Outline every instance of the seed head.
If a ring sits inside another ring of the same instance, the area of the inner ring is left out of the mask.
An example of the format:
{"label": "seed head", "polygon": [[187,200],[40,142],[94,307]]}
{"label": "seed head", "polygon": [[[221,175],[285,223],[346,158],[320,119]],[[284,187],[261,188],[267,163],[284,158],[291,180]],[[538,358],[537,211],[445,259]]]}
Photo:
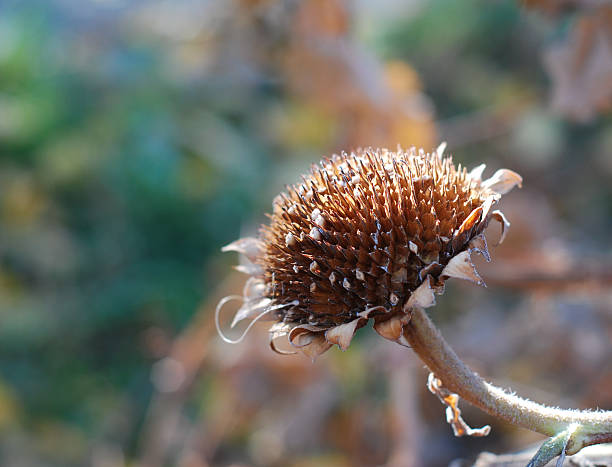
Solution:
{"label": "seed head", "polygon": [[245,288],[243,305],[234,318],[234,323],[246,318],[258,319],[266,314],[277,322],[271,327],[271,346],[276,350],[273,340],[286,334],[291,344],[313,358],[336,344],[343,350],[347,348],[356,330],[373,318],[375,330],[386,338],[404,344],[402,328],[409,321],[411,309],[434,305],[434,293],[443,294],[445,279],[456,277],[484,284],[469,257],[476,250],[490,260],[483,232],[492,218],[502,223],[502,239],[509,224],[501,212],[492,209],[500,197],[522,181],[519,175],[507,169],[498,170],[489,180],[481,180],[484,164],[471,171],[453,164],[451,157],[442,157],[443,145],[431,154],[414,148],[394,152],[384,149],[362,150],[325,159],[296,185],[290,187],[275,199],[269,225],[262,226],[259,237],[239,240],[223,249],[242,252],[252,263],[247,272],[252,275]]}

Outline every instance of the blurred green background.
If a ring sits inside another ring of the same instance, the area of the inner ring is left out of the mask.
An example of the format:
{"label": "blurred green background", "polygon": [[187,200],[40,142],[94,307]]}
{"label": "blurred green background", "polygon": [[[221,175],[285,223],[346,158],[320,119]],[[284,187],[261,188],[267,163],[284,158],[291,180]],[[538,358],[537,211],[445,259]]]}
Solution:
{"label": "blurred green background", "polygon": [[[485,450],[518,449],[540,439],[466,409],[473,423],[493,423],[494,434],[486,440],[454,440],[436,400],[422,389],[425,374],[407,350],[391,348],[364,329],[346,354],[334,350],[314,365],[300,358],[269,355],[264,329],[236,348],[219,342],[209,322],[218,298],[241,289],[244,278],[229,272],[236,257],[220,254],[220,247],[257,229],[275,194],[323,155],[360,146],[433,146],[445,139],[456,160],[470,167],[485,161],[493,169],[506,166],[525,175],[525,189],[504,203],[512,223],[508,245],[493,251],[489,290],[453,286],[434,313],[455,345],[482,373],[546,402],[574,406],[612,407],[612,310],[609,283],[612,216],[612,126],[609,114],[612,61],[597,41],[612,30],[609,7],[590,9],[574,1],[562,12],[541,1],[534,11],[509,0],[386,1],[296,0],[159,1],[95,0],[0,1],[0,464],[8,466],[246,465],[339,466],[358,465],[437,466]],[[525,279],[536,274],[593,280],[589,290],[532,289]]]}

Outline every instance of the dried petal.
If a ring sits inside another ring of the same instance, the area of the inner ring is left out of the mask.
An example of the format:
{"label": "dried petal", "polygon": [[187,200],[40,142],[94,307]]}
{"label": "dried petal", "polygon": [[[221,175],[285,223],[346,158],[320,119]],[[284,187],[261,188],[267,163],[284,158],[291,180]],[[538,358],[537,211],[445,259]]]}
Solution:
{"label": "dried petal", "polygon": [[404,307],[404,311],[417,307],[420,308],[427,308],[435,305],[435,300],[434,291],[431,285],[432,281],[432,277],[428,275],[424,281],[410,296]]}
{"label": "dried petal", "polygon": [[491,258],[489,253],[485,236],[482,234],[473,238],[468,245],[468,248],[473,251],[476,251],[483,255],[487,262],[491,262]]}
{"label": "dried petal", "polygon": [[417,253],[418,255],[418,247],[414,242],[410,241],[408,243],[410,251],[416,255]]}
{"label": "dried petal", "polygon": [[494,192],[503,195],[509,192],[517,185],[520,187],[522,183],[522,177],[517,173],[508,169],[501,169],[496,171],[494,175],[488,179],[482,182],[482,186],[489,189]]}
{"label": "dried petal", "polygon": [[254,277],[250,277],[245,284],[243,291],[243,295],[246,301],[248,301],[263,297],[265,290],[265,285],[263,281]]}
{"label": "dried petal", "polygon": [[466,250],[453,257],[444,269],[441,274],[442,277],[453,277],[468,280],[476,283],[479,285],[484,285],[484,282],[477,272],[474,265],[471,260],[470,255],[470,251]]}
{"label": "dried petal", "polygon": [[316,334],[310,343],[298,349],[314,361],[317,359],[316,358],[331,348],[333,344],[329,343],[325,338],[323,334]]}
{"label": "dried petal", "polygon": [[288,323],[278,322],[271,326],[269,330],[269,332],[272,338],[275,338],[283,336],[289,333],[291,329],[291,327]]}
{"label": "dried petal", "polygon": [[282,355],[293,355],[297,353],[298,352],[294,351],[285,350],[278,348],[274,339],[270,339],[269,343],[271,350],[272,350],[276,353]]}
{"label": "dried petal", "polygon": [[373,317],[376,313],[380,314],[389,313],[388,309],[382,306],[375,306],[366,309],[358,313],[358,316],[361,317],[365,318],[369,318]]}
{"label": "dried petal", "polygon": [[481,164],[470,171],[468,175],[470,179],[479,182],[482,180],[482,175],[486,167],[486,164]]}
{"label": "dried petal", "polygon": [[500,245],[504,240],[507,233],[507,230],[510,226],[510,222],[506,218],[502,212],[498,210],[492,212],[492,218],[497,221],[501,223],[501,233],[500,238],[496,245]]}
{"label": "dried petal", "polygon": [[463,222],[453,235],[452,246],[455,251],[462,249],[465,244],[468,240],[472,231],[472,228],[480,221],[483,211],[482,206],[473,210],[467,218]]}
{"label": "dried petal", "polygon": [[484,202],[482,206],[482,210],[481,219],[479,219],[483,222],[485,222],[489,214],[489,212],[491,208],[495,202],[499,197],[499,195],[495,195],[497,196],[489,196]]}
{"label": "dried petal", "polygon": [[262,242],[255,238],[250,237],[246,237],[235,241],[225,246],[221,250],[222,252],[235,251],[245,255],[249,261],[253,262],[256,261],[262,250]]}
{"label": "dried petal", "polygon": [[474,209],[457,230],[453,236],[457,237],[466,232],[470,230],[480,219],[483,211],[483,207],[479,207]]}
{"label": "dried petal", "polygon": [[230,327],[233,328],[237,325],[236,324],[245,319],[250,317],[254,317],[258,314],[262,312],[272,304],[272,300],[265,297],[261,299],[253,302],[247,302],[241,306],[239,310],[236,313],[231,323]]}
{"label": "dried petal", "polygon": [[373,327],[376,332],[383,337],[389,340],[396,342],[399,340],[403,332],[403,327],[409,320],[409,315],[405,314],[399,314],[389,319],[380,319],[376,321]]}
{"label": "dried petal", "polygon": [[247,274],[253,276],[258,276],[262,274],[263,273],[263,269],[259,265],[252,263],[247,263],[243,264],[234,266],[234,269],[242,273]]}
{"label": "dried petal", "polygon": [[320,327],[307,324],[303,324],[295,327],[289,332],[289,339],[290,343],[296,347],[303,347],[309,344],[313,341],[315,337],[322,334],[325,329]]}
{"label": "dried petal", "polygon": [[435,152],[438,157],[441,158],[443,157],[444,150],[446,149],[447,145],[447,143],[446,142],[442,142],[437,148]]}
{"label": "dried petal", "polygon": [[347,349],[357,329],[365,324],[367,320],[363,318],[358,318],[348,323],[337,326],[326,331],[325,336],[328,342],[332,344],[336,344],[344,351]]}

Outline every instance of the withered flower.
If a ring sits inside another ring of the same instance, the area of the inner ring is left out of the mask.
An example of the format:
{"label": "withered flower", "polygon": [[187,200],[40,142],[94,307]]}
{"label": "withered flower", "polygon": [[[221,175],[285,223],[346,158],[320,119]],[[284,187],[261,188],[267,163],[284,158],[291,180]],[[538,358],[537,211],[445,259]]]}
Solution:
{"label": "withered flower", "polygon": [[[501,212],[492,208],[501,197],[522,181],[519,175],[507,169],[498,170],[490,179],[482,180],[484,164],[469,172],[442,155],[445,144],[431,154],[414,148],[408,150],[366,149],[325,159],[296,185],[290,187],[275,199],[269,225],[262,226],[259,238],[244,238],[225,247],[223,251],[239,251],[251,262],[239,268],[251,275],[242,296],[243,304],[234,317],[232,325],[250,317],[251,324],[264,317],[276,320],[270,329],[270,344],[276,351],[275,340],[284,335],[294,347],[314,358],[336,344],[345,351],[355,332],[373,318],[376,331],[385,338],[406,345],[401,329],[409,321],[413,307],[427,308],[435,304],[434,293],[443,294],[445,281],[452,276],[484,284],[470,259],[473,251],[479,252],[489,261],[489,253],[483,232],[492,218],[502,225],[501,241],[509,224]],[[217,326],[220,309],[231,297],[227,297],[217,307]]]}

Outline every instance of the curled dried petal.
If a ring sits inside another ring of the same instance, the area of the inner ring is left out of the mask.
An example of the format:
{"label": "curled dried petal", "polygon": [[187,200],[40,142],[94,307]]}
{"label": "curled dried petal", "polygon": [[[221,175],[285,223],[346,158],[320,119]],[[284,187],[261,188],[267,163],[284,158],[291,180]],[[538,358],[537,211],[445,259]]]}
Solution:
{"label": "curled dried petal", "polygon": [[470,230],[480,219],[482,215],[483,211],[483,207],[478,207],[471,212],[469,216],[465,219],[461,225],[454,234],[455,238],[466,232]]}
{"label": "curled dried petal", "polygon": [[510,226],[510,222],[506,218],[502,212],[498,210],[493,211],[491,216],[494,220],[498,221],[501,225],[501,233],[500,238],[496,245],[500,245],[504,240],[507,234],[507,230]]}
{"label": "curled dried petal", "polygon": [[520,187],[522,183],[522,177],[517,173],[508,169],[500,169],[494,173],[494,175],[488,179],[482,182],[482,186],[500,195],[504,195],[513,189],[517,185]]}
{"label": "curled dried petal", "polygon": [[309,344],[313,341],[315,337],[321,334],[325,329],[320,327],[307,324],[303,324],[295,327],[289,332],[289,341],[293,346],[298,347],[303,347]]}
{"label": "curled dried petal", "polygon": [[416,307],[423,308],[427,308],[435,305],[435,301],[434,290],[432,287],[432,277],[428,275],[424,281],[411,295],[406,303],[404,307],[404,311],[407,311],[412,308]]}
{"label": "curled dried petal", "polygon": [[380,318],[374,322],[374,330],[383,337],[394,342],[403,344],[403,326],[408,323],[410,319],[410,314],[401,314],[398,314],[388,319]]}
{"label": "curled dried petal", "polygon": [[328,342],[332,344],[337,344],[343,351],[347,350],[356,331],[368,321],[363,318],[359,318],[347,323],[336,326],[326,331],[325,336]]}
{"label": "curled dried petal", "polygon": [[442,272],[441,277],[453,277],[468,280],[476,283],[479,285],[485,285],[483,280],[479,275],[471,259],[470,250],[466,250],[453,257],[449,262]]}
{"label": "curled dried petal", "polygon": [[279,335],[275,335],[271,333],[269,341],[270,348],[276,353],[282,355],[292,355],[297,353],[296,351],[286,350],[277,347],[276,343],[276,339],[285,335],[286,334]]}
{"label": "curled dried petal", "polygon": [[471,251],[476,251],[483,255],[487,262],[491,262],[490,252],[489,254],[487,243],[484,234],[480,234],[472,239],[468,245],[468,249],[473,250]]}
{"label": "curled dried petal", "polygon": [[324,353],[331,348],[333,344],[329,343],[325,338],[324,334],[316,334],[310,343],[300,348],[299,350],[314,361],[315,361],[317,357]]}
{"label": "curled dried petal", "polygon": [[236,313],[230,325],[231,328],[233,328],[241,321],[247,318],[253,317],[270,306],[273,303],[271,299],[265,297],[261,299],[256,301],[248,301],[242,305]]}
{"label": "curled dried petal", "polygon": [[446,406],[446,415],[447,423],[451,425],[455,436],[459,437],[463,436],[480,437],[488,436],[492,428],[488,425],[480,428],[471,428],[463,419],[458,405],[459,395],[452,393],[442,386],[442,382],[432,373],[429,374],[427,385],[428,389]]}
{"label": "curled dried petal", "polygon": [[221,250],[222,252],[235,251],[245,255],[249,261],[254,262],[260,254],[262,250],[262,242],[255,238],[250,237],[246,237],[235,241],[225,246]]}
{"label": "curled dried petal", "polygon": [[489,216],[489,212],[494,203],[499,199],[499,196],[495,195],[496,196],[489,196],[484,202],[482,206],[481,221],[482,222],[486,222],[487,217]]}

